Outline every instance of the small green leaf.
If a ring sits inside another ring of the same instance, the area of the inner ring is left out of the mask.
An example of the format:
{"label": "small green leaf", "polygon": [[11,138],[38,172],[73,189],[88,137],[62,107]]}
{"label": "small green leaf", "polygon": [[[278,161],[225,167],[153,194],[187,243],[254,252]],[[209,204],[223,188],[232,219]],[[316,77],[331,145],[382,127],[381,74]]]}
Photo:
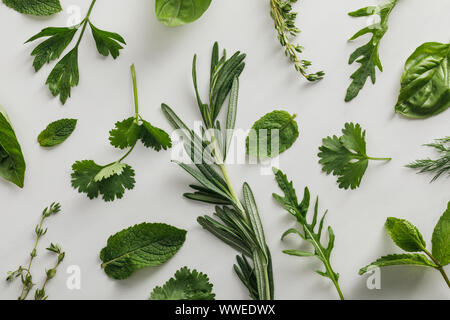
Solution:
{"label": "small green leaf", "polygon": [[20,145],[18,141],[5,109],[0,106],[0,176],[9,181],[17,185],[18,187],[23,188],[25,175],[26,166]]}
{"label": "small green leaf", "polygon": [[109,138],[111,145],[117,148],[123,149],[134,146],[141,133],[141,127],[136,122],[135,117],[132,117],[116,123],[114,129],[110,131],[110,136]]}
{"label": "small green leaf", "polygon": [[408,118],[426,118],[441,113],[450,107],[450,44],[445,44],[434,42],[428,42],[418,47],[406,62],[404,72],[401,78],[401,88],[397,103],[395,107],[396,112]]}
{"label": "small green leaf", "polygon": [[44,16],[49,16],[62,11],[62,8],[59,0],[2,0],[4,4],[20,13],[29,15]]}
{"label": "small green leaf", "polygon": [[303,257],[308,257],[315,256],[315,254],[310,252],[301,251],[297,250],[283,250],[282,252],[289,255]]}
{"label": "small green leaf", "polygon": [[114,162],[114,163],[108,166],[102,168],[98,174],[94,177],[94,182],[99,182],[109,178],[115,175],[121,175],[124,171],[127,166],[126,164],[118,162]]}
{"label": "small green leaf", "polygon": [[173,27],[182,25],[193,22],[201,17],[204,13],[209,7],[212,0],[155,0],[155,10],[158,20],[167,26]]}
{"label": "small green leaf", "polygon": [[159,128],[153,126],[148,122],[142,119],[142,123],[140,133],[140,138],[144,146],[153,148],[154,150],[159,151],[162,149],[166,150],[172,146],[172,142],[168,134],[163,130]]}
{"label": "small green leaf", "polygon": [[298,126],[295,120],[296,115],[291,115],[285,111],[274,111],[267,114],[257,121],[252,127],[249,135],[246,141],[247,154],[254,157],[265,158],[272,158],[277,156],[291,147],[299,136]]}
{"label": "small green leaf", "polygon": [[107,57],[110,53],[115,60],[120,54],[120,49],[124,49],[121,44],[126,44],[124,39],[119,34],[98,29],[90,22],[89,22],[92,32],[92,34],[96,43],[97,49],[100,54]]}
{"label": "small green leaf", "polygon": [[431,267],[436,268],[436,265],[432,261],[428,260],[426,256],[422,254],[393,254],[391,255],[383,256],[365,267],[360,269],[359,274],[360,276],[367,272],[376,267],[381,267],[399,265],[415,265],[420,266]]}
{"label": "small green leaf", "polygon": [[101,250],[100,257],[105,273],[110,277],[116,279],[124,279],[128,277],[137,270],[146,267],[155,267],[163,264],[175,255],[185,242],[186,235],[186,231],[174,227],[166,224],[154,223],[143,223],[121,231],[109,237],[106,247]]}
{"label": "small green leaf", "polygon": [[432,238],[432,254],[438,261],[441,266],[447,266],[450,262],[450,203],[449,201],[447,209],[440,218],[434,230]]}
{"label": "small green leaf", "polygon": [[408,252],[415,252],[422,251],[427,246],[421,234],[417,228],[407,220],[390,217],[386,221],[385,226],[393,241],[402,249]]}
{"label": "small green leaf", "polygon": [[77,119],[62,119],[51,123],[39,134],[38,139],[39,144],[43,147],[50,147],[58,145],[65,141],[72,133],[76,129]]}
{"label": "small green leaf", "polygon": [[175,273],[175,276],[169,280],[161,287],[155,287],[151,295],[150,300],[214,300],[215,294],[212,292],[213,286],[209,281],[208,276],[200,272],[200,273],[195,270],[191,271],[186,267],[183,267]]}

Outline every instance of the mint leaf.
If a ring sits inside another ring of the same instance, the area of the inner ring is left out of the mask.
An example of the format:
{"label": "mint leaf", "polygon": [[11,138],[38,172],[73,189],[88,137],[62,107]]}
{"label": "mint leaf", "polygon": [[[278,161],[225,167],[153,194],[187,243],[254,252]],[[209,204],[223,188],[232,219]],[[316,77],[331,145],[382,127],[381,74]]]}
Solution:
{"label": "mint leaf", "polygon": [[255,123],[252,127],[249,135],[246,141],[247,154],[254,157],[265,158],[273,158],[290,148],[297,139],[299,135],[298,126],[295,120],[296,115],[291,115],[285,111],[274,111],[265,115],[257,121]]}
{"label": "mint leaf", "polygon": [[175,273],[175,276],[169,280],[161,287],[155,287],[151,295],[150,300],[214,300],[215,294],[212,292],[213,286],[209,281],[208,276],[200,272],[200,273],[195,270],[191,271],[186,267],[183,267]]}
{"label": "mint leaf", "polygon": [[43,147],[50,147],[58,145],[65,141],[72,133],[75,129],[77,123],[77,119],[62,119],[51,123],[39,134],[38,139],[39,144]]}
{"label": "mint leaf", "polygon": [[146,267],[156,267],[166,262],[176,254],[185,241],[186,231],[165,224],[155,223],[143,223],[121,231],[109,237],[106,247],[101,250],[100,257],[105,273],[110,277],[116,279],[124,279],[128,277],[137,270]]}
{"label": "mint leaf", "polygon": [[9,181],[17,185],[18,187],[23,188],[25,175],[26,166],[22,151],[5,109],[0,106],[0,176]]}
{"label": "mint leaf", "polygon": [[167,26],[173,27],[183,25],[194,21],[201,17],[204,13],[209,7],[212,0],[155,0],[155,12],[157,17],[160,22]]}
{"label": "mint leaf", "polygon": [[77,86],[79,82],[78,57],[78,47],[75,47],[60,60],[56,65],[48,77],[46,83],[54,97],[60,96],[60,100],[63,105],[71,95],[71,88]]}
{"label": "mint leaf", "polygon": [[115,129],[111,130],[109,139],[112,146],[122,149],[134,146],[141,133],[141,128],[136,122],[135,117],[131,117],[115,124]]}
{"label": "mint leaf", "polygon": [[4,4],[20,13],[31,15],[42,16],[47,16],[52,15],[61,11],[63,11],[59,0],[2,0]]}
{"label": "mint leaf", "polygon": [[43,37],[51,37],[41,43],[32,51],[31,55],[36,57],[33,62],[33,66],[36,72],[40,70],[45,63],[48,63],[59,58],[63,52],[65,50],[72,40],[77,31],[77,28],[60,28],[50,27],[44,29],[40,32],[26,41],[28,43],[36,40]]}
{"label": "mint leaf", "polygon": [[450,203],[449,201],[447,209],[440,218],[434,230],[432,238],[432,254],[434,258],[438,260],[438,261],[441,266],[447,266],[450,262]]}
{"label": "mint leaf", "polygon": [[159,151],[162,149],[166,150],[172,146],[172,142],[168,134],[163,130],[159,128],[153,126],[148,122],[142,119],[142,122],[140,134],[140,138],[145,147],[150,147],[157,151]]}
{"label": "mint leaf", "polygon": [[396,112],[408,118],[426,118],[441,113],[450,107],[450,86],[449,82],[450,74],[450,44],[445,44],[434,42],[428,42],[418,47],[411,56],[407,59],[404,72],[401,78],[401,90],[395,108]]}
{"label": "mint leaf", "polygon": [[399,265],[413,265],[436,268],[436,265],[432,261],[428,260],[426,256],[422,254],[393,254],[391,255],[383,256],[365,267],[359,270],[359,275],[362,275],[367,272],[371,270],[371,268],[377,267],[381,267]]}
{"label": "mint leaf", "polygon": [[392,160],[389,158],[375,158],[367,156],[366,151],[365,132],[359,124],[347,123],[342,131],[343,135],[341,137],[333,136],[322,139],[322,145],[319,149],[319,162],[322,166],[322,170],[328,174],[332,173],[333,175],[338,177],[339,188],[348,189],[348,188],[355,189],[360,186],[361,182],[370,160]]}
{"label": "mint leaf", "polygon": [[93,24],[89,22],[96,45],[99,53],[106,57],[110,54],[115,60],[120,54],[119,50],[123,48],[120,43],[126,45],[125,41],[119,34],[98,29]]}
{"label": "mint leaf", "polygon": [[134,170],[128,165],[123,166],[123,165],[116,162],[107,166],[101,166],[90,160],[76,161],[72,167],[72,186],[81,193],[86,193],[89,198],[92,199],[96,198],[101,194],[104,201],[111,201],[122,198],[125,191],[125,189],[130,190],[134,188],[135,181],[134,176]]}
{"label": "mint leaf", "polygon": [[426,244],[421,234],[417,228],[407,220],[390,217],[386,220],[385,226],[393,241],[402,249],[408,252],[416,252],[425,250]]}

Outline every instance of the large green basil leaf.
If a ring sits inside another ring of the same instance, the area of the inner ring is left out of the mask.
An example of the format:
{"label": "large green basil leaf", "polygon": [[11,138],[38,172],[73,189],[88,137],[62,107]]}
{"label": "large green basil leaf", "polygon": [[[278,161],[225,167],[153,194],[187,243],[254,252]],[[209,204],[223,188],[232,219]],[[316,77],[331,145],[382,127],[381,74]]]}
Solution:
{"label": "large green basil leaf", "polygon": [[450,44],[443,44],[435,42],[429,42],[419,46],[416,50],[408,59],[405,66],[405,70],[401,79],[401,89],[398,101],[395,107],[395,111],[400,114],[409,118],[426,118],[441,113],[450,107]]}
{"label": "large green basil leaf", "polygon": [[178,26],[193,22],[201,17],[205,11],[209,8],[212,0],[156,0],[155,5],[155,9],[156,15],[159,21],[168,26]]}
{"label": "large green basil leaf", "polygon": [[22,188],[23,188],[24,184],[25,169],[26,169],[25,161],[20,146],[5,110],[0,105],[0,176]]}

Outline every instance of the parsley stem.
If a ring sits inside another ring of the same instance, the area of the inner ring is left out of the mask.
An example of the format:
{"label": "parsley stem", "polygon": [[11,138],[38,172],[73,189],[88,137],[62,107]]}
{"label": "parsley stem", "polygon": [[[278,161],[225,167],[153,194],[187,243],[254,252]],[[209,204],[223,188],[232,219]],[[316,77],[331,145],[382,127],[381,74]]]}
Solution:
{"label": "parsley stem", "polygon": [[372,160],[386,161],[390,161],[393,159],[391,158],[385,158],[371,157],[367,157],[367,159]]}
{"label": "parsley stem", "polygon": [[136,122],[138,122],[139,114],[139,109],[137,84],[136,73],[135,65],[133,63],[131,66],[131,71],[133,84],[133,88],[135,105],[135,116]]}
{"label": "parsley stem", "polygon": [[86,16],[83,20],[82,24],[83,24],[82,30],[79,37],[77,42],[75,46],[76,47],[78,47],[81,41],[86,29],[87,25],[88,24],[91,13],[96,2],[96,0],[93,0],[89,8]]}
{"label": "parsley stem", "polygon": [[424,248],[422,248],[423,252],[435,263],[437,267],[436,268],[441,274],[449,288],[450,288],[450,281],[443,267],[433,256],[429,251]]}

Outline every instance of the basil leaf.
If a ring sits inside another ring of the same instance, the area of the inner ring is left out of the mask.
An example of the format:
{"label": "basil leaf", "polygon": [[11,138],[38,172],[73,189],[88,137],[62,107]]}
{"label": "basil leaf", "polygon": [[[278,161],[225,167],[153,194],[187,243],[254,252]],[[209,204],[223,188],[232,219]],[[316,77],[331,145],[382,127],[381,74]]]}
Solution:
{"label": "basil leaf", "polygon": [[58,145],[65,141],[72,133],[76,129],[77,119],[62,119],[51,123],[39,134],[38,139],[39,144],[43,147],[50,147]]}
{"label": "basil leaf", "polygon": [[447,210],[443,214],[437,224],[434,230],[432,238],[432,254],[439,262],[443,267],[450,263],[450,201],[447,208]]}
{"label": "basil leaf", "polygon": [[434,42],[429,42],[418,47],[412,55],[407,59],[404,72],[401,79],[401,88],[397,103],[395,107],[396,112],[408,118],[426,118],[441,113],[450,107],[450,44],[445,44]]}
{"label": "basil leaf", "polygon": [[110,237],[107,242],[107,246],[101,250],[100,257],[102,261],[102,267],[108,276],[115,279],[124,279],[129,277],[133,272],[144,267],[155,267],[164,263],[176,254],[185,241],[186,231],[175,228],[166,224],[154,223],[143,223],[121,231]]}
{"label": "basil leaf", "polygon": [[178,26],[186,24],[193,22],[201,17],[205,11],[209,8],[212,0],[155,0],[155,9],[156,15],[159,21],[165,25],[171,27]]}
{"label": "basil leaf", "polygon": [[18,187],[23,188],[24,184],[24,179],[26,167],[25,161],[22,153],[21,148],[6,112],[0,105],[0,176],[9,181],[17,185]]}

